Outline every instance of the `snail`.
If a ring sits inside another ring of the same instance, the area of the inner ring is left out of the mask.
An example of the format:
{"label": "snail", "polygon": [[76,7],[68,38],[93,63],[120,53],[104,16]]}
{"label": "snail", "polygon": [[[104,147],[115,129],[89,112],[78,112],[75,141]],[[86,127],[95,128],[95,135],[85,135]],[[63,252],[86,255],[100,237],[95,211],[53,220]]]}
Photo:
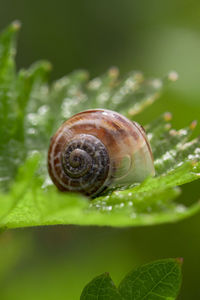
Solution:
{"label": "snail", "polygon": [[118,113],[113,111],[102,109],[93,109],[80,112],[64,122],[51,139],[48,154],[48,169],[50,177],[59,190],[64,191],[68,191],[79,192],[88,196],[93,197],[100,194],[109,187],[117,187],[143,181],[147,176],[155,174],[152,152],[145,132],[142,126],[135,122],[131,122],[130,120]]}

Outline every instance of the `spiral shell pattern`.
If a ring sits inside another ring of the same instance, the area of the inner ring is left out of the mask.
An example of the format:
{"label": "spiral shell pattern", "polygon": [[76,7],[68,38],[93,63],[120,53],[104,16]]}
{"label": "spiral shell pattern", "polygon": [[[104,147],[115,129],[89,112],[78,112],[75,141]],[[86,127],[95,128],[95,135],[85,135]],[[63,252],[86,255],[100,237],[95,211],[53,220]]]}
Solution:
{"label": "spiral shell pattern", "polygon": [[64,151],[62,155],[62,160],[63,170],[66,176],[68,176],[69,183],[72,188],[78,191],[85,191],[86,194],[92,194],[96,192],[103,184],[103,183],[107,177],[109,169],[109,157],[107,151],[105,147],[100,140],[95,137],[91,135],[84,134],[80,134],[70,141]]}
{"label": "spiral shell pattern", "polygon": [[77,191],[90,196],[95,196],[99,194],[109,186],[118,186],[141,181],[149,175],[154,175],[154,170],[152,152],[145,133],[141,126],[133,121],[133,123],[121,115],[115,112],[107,110],[95,109],[97,110],[89,110],[76,114],[64,123],[58,130],[51,140],[48,155],[48,168],[50,176],[57,187],[62,191]]}

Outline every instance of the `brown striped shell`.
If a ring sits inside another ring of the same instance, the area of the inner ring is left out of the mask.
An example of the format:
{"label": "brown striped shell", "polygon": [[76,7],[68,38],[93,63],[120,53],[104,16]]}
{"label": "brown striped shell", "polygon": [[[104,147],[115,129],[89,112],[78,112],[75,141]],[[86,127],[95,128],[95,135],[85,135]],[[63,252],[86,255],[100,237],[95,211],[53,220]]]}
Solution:
{"label": "brown striped shell", "polygon": [[76,191],[91,196],[95,196],[103,191],[108,187],[120,186],[143,181],[147,176],[155,174],[152,154],[150,146],[143,128],[135,122],[132,122],[120,114],[113,111],[100,109],[94,109],[81,112],[73,116],[68,120],[64,122],[51,139],[48,155],[48,168],[50,176],[55,185],[62,191]]}

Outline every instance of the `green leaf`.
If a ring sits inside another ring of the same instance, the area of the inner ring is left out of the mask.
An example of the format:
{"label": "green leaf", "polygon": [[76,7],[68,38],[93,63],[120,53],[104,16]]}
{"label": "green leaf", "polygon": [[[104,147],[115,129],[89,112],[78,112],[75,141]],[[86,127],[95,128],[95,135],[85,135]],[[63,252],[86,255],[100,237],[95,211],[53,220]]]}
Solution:
{"label": "green leaf", "polygon": [[91,282],[87,284],[83,291],[81,295],[80,300],[95,300],[99,299],[106,300],[118,299],[125,300],[173,300],[177,297],[180,287],[182,278],[181,269],[182,259],[163,259],[142,266],[132,271],[122,280],[117,290],[108,273],[106,273],[94,278]]}
{"label": "green leaf", "polygon": [[44,191],[41,188],[41,180],[38,175],[39,155],[34,155],[27,160],[25,165],[20,168],[18,175],[14,184],[13,184],[9,193],[0,195],[1,208],[0,215],[0,227],[21,227],[37,225],[39,224],[44,225],[60,223],[62,225],[67,218],[71,223],[71,220],[77,220],[74,222],[78,222],[80,214],[87,207],[88,203],[87,199],[80,195],[68,193],[70,194],[57,193],[54,187]]}
{"label": "green leaf", "polygon": [[166,259],[147,264],[129,273],[122,281],[119,286],[119,291],[122,296],[124,300],[140,300],[144,299],[153,300],[160,300],[164,299],[169,300],[173,300],[176,298],[180,288],[181,280],[181,259]]}
{"label": "green leaf", "polygon": [[151,144],[155,161],[156,177],[148,178],[141,184],[136,183],[119,189],[110,190],[105,194],[90,200],[78,194],[60,193],[53,185],[48,175],[46,166],[48,145],[51,137],[55,131],[65,119],[78,112],[90,108],[106,108],[118,111],[131,119],[158,98],[164,86],[176,77],[172,73],[162,79],[147,79],[139,72],[132,72],[121,79],[118,70],[114,67],[101,76],[90,80],[87,72],[79,70],[68,75],[49,85],[47,81],[51,65],[44,61],[36,63],[27,70],[16,72],[14,59],[16,35],[20,23],[14,22],[0,36],[0,133],[1,137],[0,150],[0,227],[16,228],[16,227],[63,224],[126,226],[151,225],[168,222],[173,222],[191,216],[200,210],[200,204],[196,203],[188,207],[174,200],[181,193],[180,186],[200,178],[200,138],[191,140],[195,123],[178,131],[171,128],[171,116],[168,112],[146,126],[147,134]]}
{"label": "green leaf", "polygon": [[95,278],[88,284],[86,286],[83,291],[81,295],[80,300],[122,300],[122,299],[113,282],[111,278],[108,273],[105,273]]}

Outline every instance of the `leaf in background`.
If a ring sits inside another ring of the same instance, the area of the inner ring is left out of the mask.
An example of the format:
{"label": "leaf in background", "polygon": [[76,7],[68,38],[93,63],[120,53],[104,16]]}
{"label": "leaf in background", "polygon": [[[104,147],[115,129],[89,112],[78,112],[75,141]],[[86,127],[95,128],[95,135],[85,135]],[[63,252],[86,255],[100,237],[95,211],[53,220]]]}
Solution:
{"label": "leaf in background", "polygon": [[105,273],[95,278],[88,284],[86,286],[83,291],[81,295],[80,300],[97,300],[95,299],[102,300],[122,300],[122,299],[113,282],[111,278],[108,273]]}
{"label": "leaf in background", "polygon": [[[15,69],[14,57],[15,53],[15,45],[16,33],[19,27],[19,23],[15,22],[10,26],[1,34],[0,41],[0,134],[1,138],[0,149],[0,165],[1,183],[10,180],[10,175],[15,167],[13,165],[13,161],[17,159],[14,154],[10,158],[7,147],[12,148],[14,146],[18,152],[18,142],[16,141],[13,143],[16,145],[12,145],[12,138],[15,134],[16,122],[16,112],[17,108],[14,100],[15,98],[15,92],[14,87],[16,78]],[[12,93],[12,96],[9,94]]]}
{"label": "leaf in background", "polygon": [[140,300],[144,299],[153,300],[157,300],[161,299],[172,300],[176,299],[178,293],[180,288],[181,282],[181,259],[164,259],[162,260],[147,264],[129,273],[122,281],[119,286],[119,291],[122,296],[124,300]]}
{"label": "leaf in background", "polygon": [[58,80],[51,85],[47,83],[48,74],[51,68],[50,64],[44,61],[35,64],[28,69],[16,72],[14,59],[16,34],[20,23],[14,22],[3,33],[0,38],[0,133],[1,137],[0,150],[0,226],[12,228],[26,226],[34,226],[52,224],[67,224],[125,226],[149,225],[176,221],[192,215],[200,210],[200,204],[196,203],[189,207],[177,203],[173,200],[180,194],[180,185],[198,179],[200,175],[200,139],[189,140],[195,126],[194,122],[187,128],[176,131],[172,129],[170,123],[171,115],[167,113],[145,127],[151,144],[155,160],[156,176],[152,178],[148,178],[141,184],[133,183],[133,185],[110,191],[92,201],[78,194],[61,193],[56,190],[49,178],[46,165],[47,153],[50,137],[65,119],[78,112],[90,108],[104,108],[116,110],[131,118],[157,99],[167,81],[176,79],[176,73],[170,73],[165,79],[147,79],[139,72],[132,72],[121,79],[117,68],[112,68],[105,74],[89,81],[87,72],[81,70],[72,73]]}
{"label": "leaf in background", "polygon": [[27,106],[32,94],[34,90],[40,87],[46,77],[46,73],[49,71],[50,67],[49,63],[45,62],[38,63],[33,66],[27,71],[22,70],[16,75],[14,58],[16,53],[15,46],[16,34],[20,27],[20,23],[16,21],[11,24],[2,34],[0,38],[0,134],[1,138],[0,149],[0,186],[5,190],[8,186],[16,174],[18,167],[25,161],[27,152],[26,145],[27,144],[24,127],[26,122],[27,114]]}
{"label": "leaf in background", "polygon": [[80,300],[93,300],[97,299],[108,300],[114,299],[129,300],[175,300],[178,294],[180,287],[182,278],[181,269],[182,259],[163,259],[142,266],[132,271],[123,279],[119,285],[118,290],[114,285],[110,276],[106,273],[94,278],[91,282],[87,284],[83,291],[81,295]]}

